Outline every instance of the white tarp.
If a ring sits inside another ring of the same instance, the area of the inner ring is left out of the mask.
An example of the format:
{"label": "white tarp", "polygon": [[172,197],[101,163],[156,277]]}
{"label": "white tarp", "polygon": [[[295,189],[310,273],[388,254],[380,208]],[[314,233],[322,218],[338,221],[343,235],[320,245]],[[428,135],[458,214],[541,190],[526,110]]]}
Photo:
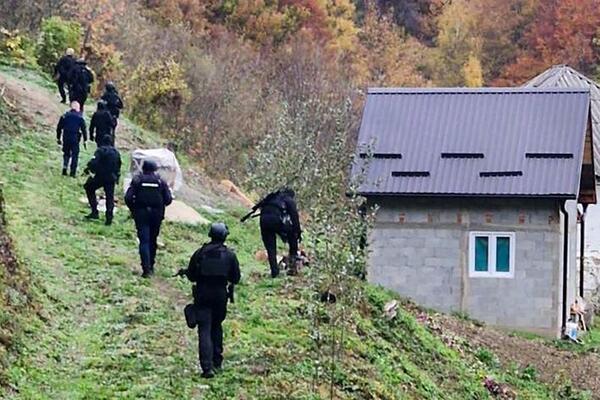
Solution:
{"label": "white tarp", "polygon": [[158,165],[158,172],[169,186],[172,192],[178,191],[183,186],[183,177],[181,169],[174,153],[167,149],[160,148],[158,149],[137,149],[132,152],[130,170],[124,180],[124,190],[126,191],[130,184],[133,175],[141,173],[144,160],[152,160]]}

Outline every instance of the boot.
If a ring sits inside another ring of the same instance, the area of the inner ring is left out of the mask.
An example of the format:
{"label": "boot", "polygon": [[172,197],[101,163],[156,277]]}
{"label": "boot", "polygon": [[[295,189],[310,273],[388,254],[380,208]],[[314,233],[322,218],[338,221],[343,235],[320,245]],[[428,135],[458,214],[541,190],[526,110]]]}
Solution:
{"label": "boot", "polygon": [[62,174],[63,176],[67,176],[67,169],[65,168],[62,169]]}
{"label": "boot", "polygon": [[76,171],[71,171],[70,173],[70,177],[75,178],[76,176]]}
{"label": "boot", "polygon": [[148,278],[152,276],[153,272],[151,268],[142,266],[142,270],[143,270],[141,277],[144,278]]}
{"label": "boot", "polygon": [[278,267],[276,267],[271,269],[271,277],[273,278],[277,278],[279,275],[280,271]]}
{"label": "boot", "polygon": [[201,375],[201,377],[206,379],[210,379],[214,377],[214,374],[212,370],[207,370],[209,371],[203,371]]}
{"label": "boot", "polygon": [[85,219],[90,220],[97,220],[99,219],[99,215],[98,211],[92,211],[91,213],[85,216]]}
{"label": "boot", "polygon": [[113,216],[108,214],[106,215],[105,224],[106,226],[110,226],[111,225],[113,220]]}

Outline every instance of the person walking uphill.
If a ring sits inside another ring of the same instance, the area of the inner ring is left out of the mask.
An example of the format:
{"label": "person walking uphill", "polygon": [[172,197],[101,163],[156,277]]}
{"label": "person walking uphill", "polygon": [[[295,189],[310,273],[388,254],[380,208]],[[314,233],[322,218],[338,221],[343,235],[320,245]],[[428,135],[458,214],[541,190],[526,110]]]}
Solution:
{"label": "person walking uphill", "polygon": [[159,235],[162,221],[164,219],[165,207],[172,203],[172,196],[169,187],[160,177],[156,172],[158,168],[156,162],[149,160],[143,162],[142,173],[134,177],[126,193],[125,198],[126,204],[132,213],[136,226],[139,243],[139,249],[142,271],[142,277],[148,277],[152,275],[154,271],[155,260],[157,248],[157,239]]}
{"label": "person walking uphill", "polygon": [[[233,285],[238,284],[240,280],[240,272],[239,263],[235,253],[226,247],[224,243],[229,233],[227,227],[224,223],[212,223],[209,233],[210,241],[195,252],[191,258],[187,269],[180,270],[177,275],[185,275],[192,282],[197,283],[193,289],[194,297],[194,305],[186,307],[186,319],[189,327],[193,328],[197,323],[199,339],[199,359],[203,378],[213,378],[215,369],[221,369],[223,358],[223,334],[222,323],[226,317],[228,296],[233,303]],[[231,287],[228,295],[228,282]]]}
{"label": "person walking uphill", "polygon": [[112,145],[112,141],[110,136],[103,136],[99,144],[100,146],[96,151],[93,158],[89,162],[86,171],[94,174],[94,176],[88,178],[84,186],[87,198],[92,212],[85,219],[99,219],[98,204],[95,191],[102,187],[104,189],[106,201],[106,210],[105,225],[112,225],[114,205],[114,190],[120,176],[121,162],[121,158],[119,153]]}
{"label": "person walking uphill", "polygon": [[105,86],[105,90],[101,97],[102,100],[106,102],[109,111],[115,120],[115,128],[117,124],[120,112],[123,107],[122,100],[113,82],[108,82]]}
{"label": "person walking uphill", "polygon": [[82,114],[84,110],[84,106],[91,89],[91,85],[94,80],[94,76],[91,70],[87,65],[85,59],[81,58],[75,62],[75,64],[70,73],[69,90],[70,101],[77,101],[80,105]]}
{"label": "person walking uphill", "polygon": [[57,144],[62,145],[63,157],[63,162],[62,175],[67,175],[67,170],[70,165],[70,176],[75,178],[77,170],[79,154],[79,144],[83,135],[84,147],[87,140],[87,136],[86,125],[84,119],[79,111],[79,104],[72,101],[70,110],[60,117],[56,130],[56,134]]}
{"label": "person walking uphill", "polygon": [[114,145],[114,129],[116,124],[116,120],[112,116],[108,110],[104,101],[99,101],[97,105],[97,109],[91,118],[89,132],[90,130],[90,140],[95,141],[99,147],[105,136],[109,137],[111,145]]}
{"label": "person walking uphill", "polygon": [[74,66],[76,61],[74,57],[74,49],[68,48],[65,53],[65,55],[60,58],[56,65],[54,69],[54,75],[59,91],[61,98],[61,103],[66,103],[66,95],[64,86],[69,83],[71,70],[72,70]]}
{"label": "person walking uphill", "polygon": [[277,261],[277,234],[289,244],[289,258],[288,262],[289,268],[288,273],[292,275],[296,274],[296,263],[298,252],[298,244],[301,239],[301,230],[295,197],[295,192],[289,188],[285,188],[271,193],[253,207],[252,211],[241,220],[243,222],[250,217],[260,208],[260,222],[261,236],[267,253],[272,277],[274,278],[279,275],[279,269]]}

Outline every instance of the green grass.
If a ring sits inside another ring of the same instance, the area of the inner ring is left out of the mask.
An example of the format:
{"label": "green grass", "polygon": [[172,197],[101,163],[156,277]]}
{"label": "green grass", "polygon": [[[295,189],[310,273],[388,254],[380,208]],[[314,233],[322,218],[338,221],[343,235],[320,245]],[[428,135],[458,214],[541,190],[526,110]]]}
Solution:
{"label": "green grass", "polygon": [[[83,178],[73,179],[60,177],[60,155],[50,132],[19,130],[19,135],[0,136],[0,178],[5,184],[10,233],[15,240],[19,256],[32,277],[31,293],[42,311],[28,316],[28,323],[16,337],[9,366],[4,373],[10,385],[2,399],[325,399],[331,388],[322,382],[313,386],[315,355],[308,298],[314,295],[303,278],[268,279],[266,266],[258,264],[252,255],[261,247],[256,221],[241,226],[237,221],[245,210],[231,208],[223,217],[231,229],[229,244],[237,251],[242,267],[243,278],[225,324],[225,371],[209,382],[200,379],[197,372],[197,335],[186,327],[181,310],[190,299],[190,284],[169,276],[186,263],[194,250],[205,240],[206,228],[165,223],[161,238],[165,246],[159,250],[157,276],[151,280],[140,280],[134,226],[127,213],[119,209],[112,227],[106,227],[100,222],[83,222],[87,209],[81,202]],[[512,386],[522,399],[552,399],[553,390],[537,381],[532,371],[502,370],[487,350],[459,351],[445,345],[443,339],[420,324],[404,309],[391,321],[381,316],[384,304],[396,297],[391,293],[364,283],[358,283],[364,294],[359,308],[347,312],[352,327],[344,334],[344,352],[334,373],[334,393],[342,399],[490,399],[482,381],[489,375]],[[91,155],[91,149],[81,153],[83,164]]]}

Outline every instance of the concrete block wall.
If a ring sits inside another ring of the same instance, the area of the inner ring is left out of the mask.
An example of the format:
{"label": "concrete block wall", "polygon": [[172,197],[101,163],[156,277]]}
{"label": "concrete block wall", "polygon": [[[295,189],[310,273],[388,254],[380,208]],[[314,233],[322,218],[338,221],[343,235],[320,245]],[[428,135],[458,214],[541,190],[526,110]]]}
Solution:
{"label": "concrete block wall", "polygon": [[[446,312],[461,311],[492,325],[535,332],[551,336],[558,334],[561,322],[560,303],[562,292],[562,225],[557,203],[553,201],[531,200],[506,200],[498,201],[470,199],[389,199],[378,199],[379,210],[375,225],[370,234],[370,253],[368,275],[370,281],[394,290],[422,305]],[[515,233],[515,278],[469,278],[468,251],[469,233],[473,231],[498,231]],[[575,272],[569,275],[570,286],[574,282]],[[576,239],[570,244],[576,247]],[[573,268],[575,263],[573,252]]]}

